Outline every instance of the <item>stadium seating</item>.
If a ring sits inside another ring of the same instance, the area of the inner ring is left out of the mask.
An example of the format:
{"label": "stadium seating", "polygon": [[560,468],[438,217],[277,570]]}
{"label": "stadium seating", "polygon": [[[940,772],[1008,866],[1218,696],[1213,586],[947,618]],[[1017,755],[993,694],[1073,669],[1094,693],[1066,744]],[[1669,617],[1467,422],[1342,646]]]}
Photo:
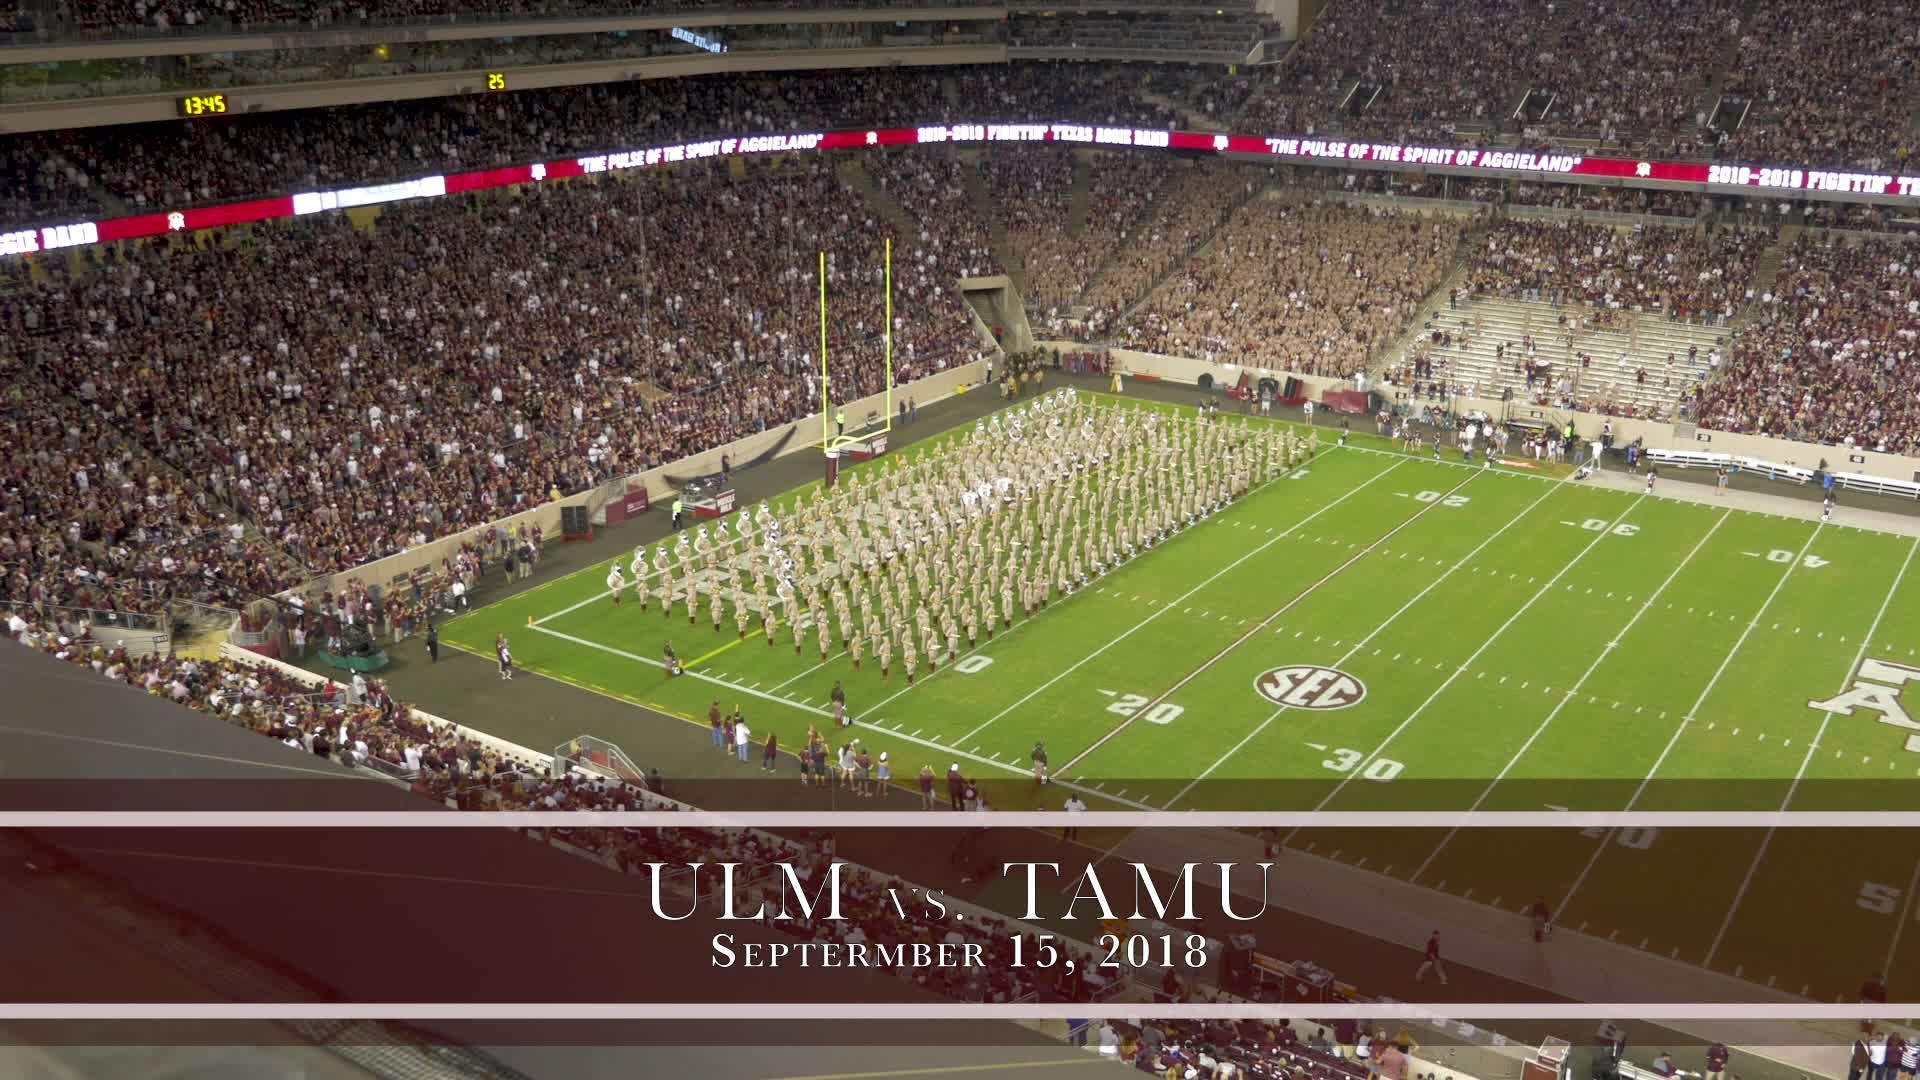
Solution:
{"label": "stadium seating", "polygon": [[1804,9],[1776,0],[1760,3],[1741,31],[1738,58],[1728,72],[1725,89],[1752,101],[1747,121],[1733,136],[1723,153],[1738,160],[1892,170],[1908,162],[1914,147],[1913,57],[1920,53],[1920,34],[1911,5],[1897,0],[1864,0],[1827,19],[1808,20]]}
{"label": "stadium seating", "polygon": [[[811,412],[817,397],[814,252],[828,248],[840,336],[833,349],[835,383],[850,395],[878,389],[882,298],[881,225],[847,209],[852,196],[820,161],[786,170],[762,161],[738,181],[719,162],[615,183],[570,185],[472,205],[450,200],[390,207],[375,231],[356,230],[344,219],[313,221],[261,235],[239,249],[147,250],[31,302],[51,312],[86,312],[36,341],[66,362],[45,371],[103,415],[121,417],[144,446],[199,479],[212,497],[241,506],[269,537],[312,572],[339,570],[613,477],[666,462]],[[895,250],[895,376],[903,382],[965,358],[976,341],[947,277],[902,237]]]}
{"label": "stadium seating", "polygon": [[964,278],[982,276],[1000,271],[989,231],[969,199],[965,180],[966,164],[951,154],[938,149],[877,155],[860,163],[884,193],[891,197],[919,228],[918,248]]}
{"label": "stadium seating", "polygon": [[1722,371],[1705,386],[1697,412],[1702,425],[1903,454],[1920,453],[1920,400],[1912,391],[1920,382],[1920,246],[1908,241],[1876,238],[1859,241],[1806,232],[1791,245],[1777,281],[1757,305],[1756,322],[1735,341]]}
{"label": "stadium seating", "polygon": [[1770,236],[1757,230],[1720,233],[1709,239],[1693,228],[1639,225],[1625,230],[1605,225],[1558,221],[1503,219],[1475,242],[1468,264],[1468,282],[1472,293],[1585,304],[1605,308],[1659,312],[1683,320],[1728,321],[1745,295],[1759,251]]}
{"label": "stadium seating", "polygon": [[1670,320],[1658,315],[1611,312],[1489,296],[1439,310],[1397,362],[1386,367],[1387,380],[1417,401],[1446,399],[1456,395],[1498,399],[1509,395],[1515,400],[1613,415],[1662,419],[1674,418],[1709,371],[1715,350],[1724,348],[1727,329]]}
{"label": "stadium seating", "polygon": [[1307,201],[1297,198],[1257,198],[1241,209],[1189,269],[1170,278],[1120,327],[1120,341],[1129,347],[1277,370],[1344,377],[1368,369],[1375,349],[1386,346],[1445,275],[1455,253],[1461,222],[1455,215],[1438,217]]}
{"label": "stadium seating", "polygon": [[7,137],[0,149],[0,224],[33,224],[71,214],[109,214],[108,199],[120,200],[139,211],[544,160],[724,135],[971,120],[1070,121],[1164,128],[1176,120],[1172,109],[1137,98],[1138,72],[1124,65],[1027,63],[1021,65],[710,76],[568,87],[483,97],[446,98],[234,117],[210,124],[142,125]]}

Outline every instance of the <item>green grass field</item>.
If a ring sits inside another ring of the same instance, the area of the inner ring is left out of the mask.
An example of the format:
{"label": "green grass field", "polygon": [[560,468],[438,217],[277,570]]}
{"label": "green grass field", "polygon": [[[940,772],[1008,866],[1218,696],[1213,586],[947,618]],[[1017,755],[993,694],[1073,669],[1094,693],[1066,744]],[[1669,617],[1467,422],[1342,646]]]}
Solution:
{"label": "green grass field", "polygon": [[[1864,663],[1920,664],[1920,574],[1911,537],[1638,494],[1521,470],[1401,455],[1365,438],[1335,448],[988,642],[914,687],[807,649],[712,630],[704,607],[695,625],[605,598],[605,563],[461,618],[443,628],[444,640],[489,656],[495,633],[509,633],[521,667],[700,723],[715,698],[795,747],[811,724],[827,728],[827,692],[841,679],[865,741],[892,754],[898,776],[955,763],[1025,799],[1030,746],[1043,739],[1060,782],[1089,792],[1095,809],[1920,809],[1920,754],[1905,749],[1909,733],[1864,704],[1846,715],[1809,707],[1853,687]],[[1828,832],[1434,830],[1299,830],[1293,847],[1515,911],[1544,895],[1561,925],[1820,998],[1852,991],[1866,972],[1913,965],[1920,931],[1903,935],[1920,875],[1920,837],[1844,845]],[[669,636],[690,672],[670,681],[658,664]],[[1808,921],[1823,927],[1811,938],[1789,930]]]}

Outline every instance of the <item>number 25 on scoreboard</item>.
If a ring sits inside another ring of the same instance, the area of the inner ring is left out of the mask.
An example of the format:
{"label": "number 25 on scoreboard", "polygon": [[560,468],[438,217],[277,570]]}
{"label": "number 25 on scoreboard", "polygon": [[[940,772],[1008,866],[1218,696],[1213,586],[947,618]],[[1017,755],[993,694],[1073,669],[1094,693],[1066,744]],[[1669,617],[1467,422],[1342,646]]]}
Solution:
{"label": "number 25 on scoreboard", "polygon": [[485,76],[485,86],[488,91],[501,91],[507,89],[507,82],[506,75],[502,72],[488,72]]}

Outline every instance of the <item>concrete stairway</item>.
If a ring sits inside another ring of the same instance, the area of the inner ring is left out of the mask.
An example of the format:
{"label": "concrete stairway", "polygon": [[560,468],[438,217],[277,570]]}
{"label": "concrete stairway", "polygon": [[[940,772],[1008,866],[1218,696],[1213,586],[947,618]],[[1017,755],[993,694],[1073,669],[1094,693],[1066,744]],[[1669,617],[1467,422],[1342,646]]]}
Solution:
{"label": "concrete stairway", "polygon": [[836,165],[836,175],[844,184],[858,193],[865,205],[892,228],[897,238],[917,236],[919,231],[913,220],[893,197],[876,183],[858,160],[845,156]]}
{"label": "concrete stairway", "polygon": [[1016,257],[1018,255],[1010,241],[1004,220],[997,210],[979,168],[980,151],[961,152],[962,161],[967,165],[962,174],[969,198],[979,219],[987,226],[995,259],[1017,286],[1025,286],[1024,260]]}
{"label": "concrete stairway", "polygon": [[1089,214],[1092,173],[1090,155],[1082,150],[1073,154],[1073,169],[1070,191],[1068,232],[1072,235],[1077,235],[1084,231]]}
{"label": "concrete stairway", "polygon": [[[1787,253],[1805,230],[1804,225],[1784,225],[1776,241],[1762,252],[1756,261],[1753,273],[1748,285],[1756,297],[1764,295],[1773,289],[1776,284]],[[1743,327],[1755,320],[1760,313],[1761,305],[1757,303],[1748,305],[1741,310],[1735,321],[1735,327]]]}
{"label": "concrete stairway", "polygon": [[1239,202],[1223,217],[1220,226],[1185,253],[1183,258],[1174,260],[1112,323],[1115,327],[1125,325],[1146,302],[1165,285],[1170,278],[1186,269],[1188,262],[1208,251],[1221,234],[1231,229],[1240,210],[1256,199],[1266,197],[1271,189],[1262,185]]}

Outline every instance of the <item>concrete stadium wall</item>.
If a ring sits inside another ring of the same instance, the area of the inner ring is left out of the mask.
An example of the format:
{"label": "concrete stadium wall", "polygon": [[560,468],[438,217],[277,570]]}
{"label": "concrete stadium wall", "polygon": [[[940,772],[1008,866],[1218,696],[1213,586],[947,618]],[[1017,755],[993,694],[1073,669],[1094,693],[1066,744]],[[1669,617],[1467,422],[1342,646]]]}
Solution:
{"label": "concrete stadium wall", "polygon": [[[723,454],[736,464],[754,459],[793,433],[781,455],[815,449],[823,418],[817,413],[642,473],[631,474],[586,492],[553,501],[514,515],[461,531],[390,557],[312,580],[305,591],[342,590],[352,581],[383,585],[423,567],[433,568],[491,529],[538,525],[546,536],[558,537],[562,507],[583,505],[596,514],[609,499],[626,492],[630,483],[644,485],[654,506],[672,500],[674,489],[667,477],[718,473]],[[986,364],[977,361],[953,367],[893,390],[896,401],[912,396],[917,405],[934,403],[979,384]],[[887,406],[883,392],[841,406],[856,428],[871,413],[877,415]]]}
{"label": "concrete stadium wall", "polygon": [[[1612,422],[1616,445],[1642,438],[1649,449],[1690,449],[1758,458],[1779,464],[1816,468],[1823,459],[1832,471],[1861,473],[1887,479],[1920,483],[1920,458],[1761,436],[1708,430],[1688,423],[1658,422],[1490,399],[1454,398],[1462,409],[1484,411],[1495,416],[1531,417],[1562,425],[1570,420],[1581,434],[1597,433],[1605,423]],[[1218,384],[1237,382],[1242,368],[1232,365],[1116,348],[1106,350],[1125,372],[1144,375],[1175,383],[1194,384],[1202,374],[1212,375]],[[1328,388],[1352,389],[1352,380],[1295,374],[1316,398]],[[1065,352],[1101,348],[1067,341],[1045,341],[1040,346]],[[1251,368],[1257,376],[1285,377],[1293,373]],[[1391,388],[1373,387],[1391,395]]]}

